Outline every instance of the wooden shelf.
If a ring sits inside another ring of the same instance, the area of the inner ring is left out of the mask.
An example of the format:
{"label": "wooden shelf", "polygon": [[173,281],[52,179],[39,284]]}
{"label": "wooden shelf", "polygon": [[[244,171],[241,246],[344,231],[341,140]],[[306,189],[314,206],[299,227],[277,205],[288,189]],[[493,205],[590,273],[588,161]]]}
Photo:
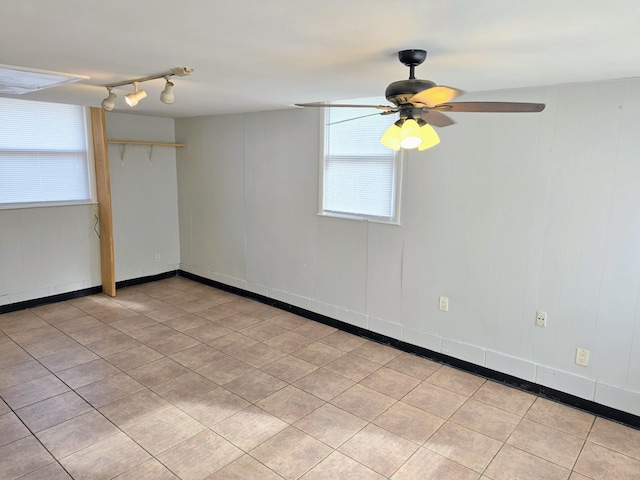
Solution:
{"label": "wooden shelf", "polygon": [[122,140],[107,140],[107,144],[131,145],[137,145],[156,146],[179,147],[186,147],[186,144],[177,143],[157,142],[134,141]]}

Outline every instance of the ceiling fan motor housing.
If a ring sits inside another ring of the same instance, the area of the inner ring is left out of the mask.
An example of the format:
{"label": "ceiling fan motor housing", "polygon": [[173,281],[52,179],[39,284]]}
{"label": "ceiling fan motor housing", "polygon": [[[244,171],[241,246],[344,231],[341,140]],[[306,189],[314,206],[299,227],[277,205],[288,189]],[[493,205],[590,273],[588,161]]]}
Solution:
{"label": "ceiling fan motor housing", "polygon": [[409,99],[418,93],[429,88],[436,86],[436,84],[429,80],[410,79],[393,82],[386,88],[385,95],[388,101],[394,104],[398,107],[405,104],[410,104]]}

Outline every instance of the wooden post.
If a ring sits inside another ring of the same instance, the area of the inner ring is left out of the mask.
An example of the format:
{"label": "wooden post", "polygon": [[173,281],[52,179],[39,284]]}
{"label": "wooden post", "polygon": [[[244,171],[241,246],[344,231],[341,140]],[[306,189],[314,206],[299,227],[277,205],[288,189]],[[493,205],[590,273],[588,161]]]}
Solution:
{"label": "wooden post", "polygon": [[103,293],[112,296],[116,296],[112,214],[110,183],[109,164],[104,109],[91,106],[90,111],[92,128],[93,150],[94,157],[99,220],[100,241],[101,275]]}

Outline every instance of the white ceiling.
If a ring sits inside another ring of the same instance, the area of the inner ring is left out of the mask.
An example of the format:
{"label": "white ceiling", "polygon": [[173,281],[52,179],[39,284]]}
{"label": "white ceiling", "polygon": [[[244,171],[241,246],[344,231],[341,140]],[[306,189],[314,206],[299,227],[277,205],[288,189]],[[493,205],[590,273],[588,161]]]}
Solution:
{"label": "white ceiling", "polygon": [[164,81],[157,80],[142,84],[150,96],[132,110],[122,100],[131,87],[119,87],[116,111],[175,117],[249,112],[289,108],[293,103],[381,96],[389,82],[408,78],[408,69],[397,61],[397,50],[419,48],[429,51],[426,62],[417,69],[417,77],[470,92],[640,76],[640,8],[636,0],[540,0],[533,2],[506,0],[274,0],[232,1],[206,0],[104,0],[1,0],[0,5],[0,63],[90,76],[89,80],[27,94],[20,98],[99,106],[106,93],[104,85],[160,73],[180,65],[195,69],[190,77],[175,78],[175,103],[167,106],[158,100]]}

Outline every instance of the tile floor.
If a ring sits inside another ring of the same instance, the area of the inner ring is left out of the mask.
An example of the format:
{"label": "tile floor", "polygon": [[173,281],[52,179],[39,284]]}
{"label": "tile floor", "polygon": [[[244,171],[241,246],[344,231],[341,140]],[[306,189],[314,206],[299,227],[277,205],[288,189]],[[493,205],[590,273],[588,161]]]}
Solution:
{"label": "tile floor", "polygon": [[335,479],[567,480],[640,479],[640,435],[639,431],[335,329],[259,303],[178,277],[119,290],[116,298],[96,295],[0,315],[0,479],[250,479]]}

